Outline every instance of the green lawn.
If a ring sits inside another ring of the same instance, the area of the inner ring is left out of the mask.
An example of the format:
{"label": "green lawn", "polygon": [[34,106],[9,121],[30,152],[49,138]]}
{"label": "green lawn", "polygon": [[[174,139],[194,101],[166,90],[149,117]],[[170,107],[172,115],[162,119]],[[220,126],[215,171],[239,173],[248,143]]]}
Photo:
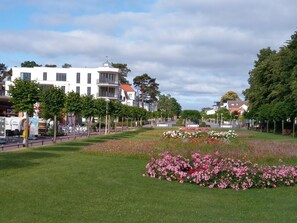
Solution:
{"label": "green lawn", "polygon": [[173,222],[297,222],[297,187],[283,187],[275,189],[252,189],[245,191],[236,191],[229,189],[225,190],[204,188],[194,185],[163,181],[141,176],[145,171],[145,166],[149,159],[144,158],[110,154],[99,154],[85,153],[81,151],[84,146],[108,140],[135,137],[139,140],[138,130],[105,137],[104,136],[36,148],[17,151],[0,153],[0,222],[39,222]]}

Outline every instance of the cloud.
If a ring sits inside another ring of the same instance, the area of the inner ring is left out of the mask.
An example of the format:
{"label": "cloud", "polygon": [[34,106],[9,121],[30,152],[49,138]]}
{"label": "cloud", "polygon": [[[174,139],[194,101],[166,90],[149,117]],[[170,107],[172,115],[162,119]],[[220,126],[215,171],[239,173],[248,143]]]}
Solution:
{"label": "cloud", "polygon": [[30,0],[25,2],[17,0],[7,2],[7,9],[12,9],[17,4],[32,7],[29,18],[26,22],[30,23],[32,28],[23,30],[0,30],[0,51],[11,61],[17,61],[14,55],[27,53],[38,59],[37,63],[47,64],[49,60],[56,64],[70,63],[74,66],[98,67],[107,55],[114,62],[127,63],[132,72],[128,78],[131,82],[135,76],[146,73],[157,79],[162,93],[172,95],[187,109],[191,108],[195,109],[211,106],[214,100],[219,100],[222,95],[230,89],[240,94],[247,86],[248,72],[252,69],[254,60],[260,49],[270,46],[275,49],[283,45],[295,31],[297,16],[296,12],[297,2],[292,0],[257,1],[213,0],[206,1],[202,0],[169,1],[165,0],[151,1],[102,1],[90,0],[83,2],[66,0],[54,1],[44,1]]}

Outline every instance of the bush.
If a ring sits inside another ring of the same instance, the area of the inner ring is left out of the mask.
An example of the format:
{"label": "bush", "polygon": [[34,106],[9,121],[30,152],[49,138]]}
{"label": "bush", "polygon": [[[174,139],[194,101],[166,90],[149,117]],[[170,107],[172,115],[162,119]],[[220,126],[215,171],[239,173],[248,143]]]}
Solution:
{"label": "bush", "polygon": [[174,126],[184,126],[183,119],[180,118],[180,120],[179,118]]}
{"label": "bush", "polygon": [[274,188],[280,186],[292,186],[297,184],[297,166],[259,166],[257,163],[253,164],[249,161],[243,161],[230,158],[224,158],[217,152],[213,155],[207,155],[203,156],[197,152],[191,155],[191,159],[187,159],[179,155],[173,157],[168,151],[162,154],[160,159],[156,159],[152,158],[150,163],[146,165],[147,172],[143,175],[160,179],[165,179],[169,181],[177,180],[181,183],[185,182],[194,183],[201,186],[206,186],[210,188],[221,188],[219,189],[231,188],[236,190],[252,188]]}

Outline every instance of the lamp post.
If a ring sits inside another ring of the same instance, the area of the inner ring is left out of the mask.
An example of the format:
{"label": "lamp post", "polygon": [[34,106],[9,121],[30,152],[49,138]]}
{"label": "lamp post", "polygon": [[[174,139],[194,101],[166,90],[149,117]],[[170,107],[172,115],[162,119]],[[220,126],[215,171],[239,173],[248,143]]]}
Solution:
{"label": "lamp post", "polygon": [[107,98],[105,99],[106,103],[106,112],[105,127],[105,136],[108,132],[108,105],[109,99]]}

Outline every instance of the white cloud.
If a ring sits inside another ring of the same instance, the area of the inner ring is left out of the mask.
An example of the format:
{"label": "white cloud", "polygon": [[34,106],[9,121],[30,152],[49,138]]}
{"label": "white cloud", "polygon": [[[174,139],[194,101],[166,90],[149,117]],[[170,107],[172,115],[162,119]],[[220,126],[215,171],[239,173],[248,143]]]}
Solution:
{"label": "white cloud", "polygon": [[[33,28],[28,30],[0,30],[0,51],[7,56],[1,61],[6,64],[5,58],[16,62],[15,55],[28,53],[39,59],[35,62],[45,64],[51,62],[57,64],[69,63],[75,66],[99,66],[107,54],[113,62],[127,63],[132,71],[129,78],[130,82],[137,75],[147,73],[151,76],[157,78],[162,93],[172,95],[187,109],[191,108],[195,109],[212,105],[213,101],[218,100],[227,90],[232,90],[240,94],[247,86],[248,73],[260,49],[270,46],[275,49],[283,45],[295,31],[297,16],[296,10],[297,2],[292,0],[255,1],[213,0],[206,1],[202,0],[169,1],[161,0],[152,5],[148,5],[150,1],[127,1],[116,6],[116,1],[101,1],[91,0],[84,2],[74,2],[69,0],[53,1],[45,1],[29,0],[29,6],[39,8],[29,17]],[[8,1],[7,9],[12,8],[14,3],[25,4],[21,1]],[[23,56],[18,63],[9,65],[18,65],[22,62]],[[137,2],[137,10],[131,6]]]}

